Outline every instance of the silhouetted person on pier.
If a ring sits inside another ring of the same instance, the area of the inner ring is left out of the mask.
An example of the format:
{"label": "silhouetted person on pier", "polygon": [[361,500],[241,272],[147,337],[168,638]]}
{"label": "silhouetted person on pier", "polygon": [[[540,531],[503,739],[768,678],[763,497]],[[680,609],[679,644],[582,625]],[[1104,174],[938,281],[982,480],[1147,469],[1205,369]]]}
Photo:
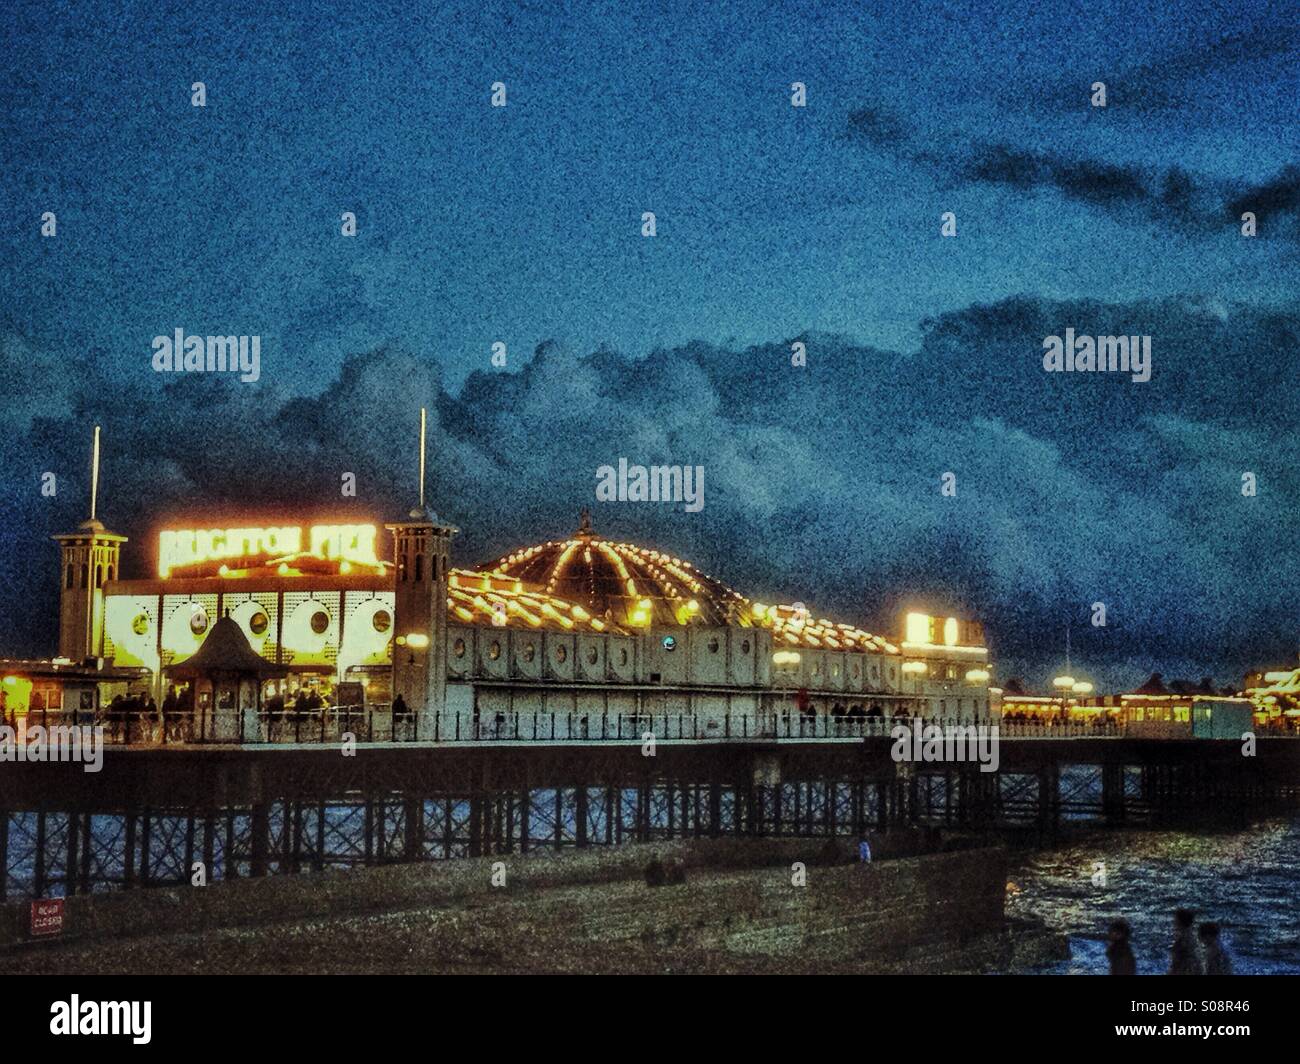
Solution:
{"label": "silhouetted person on pier", "polygon": [[394,717],[405,717],[409,711],[406,703],[401,693],[398,693],[392,703],[392,712]]}
{"label": "silhouetted person on pier", "polygon": [[1174,937],[1170,952],[1170,965],[1168,975],[1197,975],[1204,974],[1202,964],[1193,929],[1194,913],[1185,909],[1177,909],[1174,914]]}
{"label": "silhouetted person on pier", "polygon": [[644,869],[644,875],[647,886],[654,887],[664,886],[667,881],[667,870],[656,852]]}
{"label": "silhouetted person on pier", "polygon": [[1109,963],[1109,975],[1136,975],[1135,957],[1130,944],[1131,928],[1127,920],[1119,919],[1110,923],[1106,953]]}
{"label": "silhouetted person on pier", "polygon": [[1198,927],[1198,936],[1204,952],[1205,963],[1204,975],[1234,975],[1231,959],[1220,942],[1218,924],[1211,922],[1205,922]]}

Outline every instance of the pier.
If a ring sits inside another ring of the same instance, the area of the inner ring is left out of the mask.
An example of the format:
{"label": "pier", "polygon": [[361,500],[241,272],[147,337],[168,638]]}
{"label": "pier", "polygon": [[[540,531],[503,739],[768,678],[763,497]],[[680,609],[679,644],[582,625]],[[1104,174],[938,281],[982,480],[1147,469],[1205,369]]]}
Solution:
{"label": "pier", "polygon": [[457,737],[432,742],[403,737],[379,710],[363,742],[339,741],[330,724],[262,721],[276,741],[237,744],[166,740],[159,731],[125,728],[109,741],[101,773],[86,773],[80,763],[53,761],[6,765],[0,775],[0,854],[4,900],[192,883],[198,865],[206,881],[320,870],[696,837],[854,836],[910,825],[1029,830],[1048,840],[1066,823],[1152,824],[1212,814],[1259,815],[1300,801],[1300,741],[1263,735],[1248,758],[1238,740],[1134,738],[1121,727],[1007,725],[999,731],[997,772],[984,772],[978,764],[895,762],[888,721],[838,722],[824,718],[777,717],[755,732],[749,720],[710,736],[692,719],[644,717],[586,722],[587,737],[565,715],[466,729]]}

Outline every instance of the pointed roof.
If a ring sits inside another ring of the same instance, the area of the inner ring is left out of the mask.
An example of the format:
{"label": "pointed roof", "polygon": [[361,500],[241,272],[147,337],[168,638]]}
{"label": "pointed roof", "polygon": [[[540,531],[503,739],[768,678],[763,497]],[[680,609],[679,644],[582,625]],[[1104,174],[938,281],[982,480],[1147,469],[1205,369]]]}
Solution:
{"label": "pointed roof", "polygon": [[216,622],[197,652],[183,662],[170,668],[169,672],[172,677],[189,678],[215,672],[252,674],[261,677],[280,677],[289,673],[287,668],[268,661],[253,650],[238,623],[227,615]]}
{"label": "pointed roof", "polygon": [[1132,693],[1138,695],[1166,695],[1171,692],[1164,686],[1162,675],[1158,672],[1152,674],[1141,686],[1135,689]]}

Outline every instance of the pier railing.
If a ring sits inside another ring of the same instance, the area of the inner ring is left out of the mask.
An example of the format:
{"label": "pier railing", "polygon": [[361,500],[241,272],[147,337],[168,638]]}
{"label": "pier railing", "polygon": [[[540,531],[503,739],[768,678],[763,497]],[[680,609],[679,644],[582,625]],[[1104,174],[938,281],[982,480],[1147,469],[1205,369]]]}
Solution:
{"label": "pier railing", "polygon": [[[422,726],[414,713],[394,713],[387,703],[348,707],[326,707],[301,712],[222,708],[179,714],[31,710],[24,719],[26,729],[100,726],[105,744],[117,746],[153,746],[203,744],[243,744],[423,743],[632,742],[653,734],[656,741],[685,740],[699,742],[848,740],[891,737],[896,724],[910,724],[912,719],[776,712],[749,714],[546,712],[522,713],[436,714]],[[1123,737],[1126,730],[1122,720],[1027,722],[1002,720],[996,723],[1000,739],[1091,739]],[[925,718],[924,725],[943,728],[991,727],[988,720]]]}
{"label": "pier railing", "polygon": [[[847,740],[891,737],[897,724],[910,724],[913,719],[800,713],[796,710],[750,714],[554,712],[437,713],[421,727],[415,713],[394,713],[388,703],[366,705],[280,711],[226,708],[206,709],[197,714],[33,709],[20,718],[10,717],[3,722],[16,728],[21,720],[27,730],[101,727],[104,743],[115,746],[154,746],[204,744],[236,744],[427,743],[630,742],[653,735],[656,740],[687,740],[697,742]],[[1123,720],[1075,721],[1015,721],[1004,719],[995,723],[999,739],[1118,739],[1131,733]],[[990,720],[923,718],[924,725],[945,728],[992,727]],[[1253,726],[1257,737],[1300,737],[1300,731],[1286,723],[1281,726]],[[1173,737],[1191,738],[1189,731]]]}

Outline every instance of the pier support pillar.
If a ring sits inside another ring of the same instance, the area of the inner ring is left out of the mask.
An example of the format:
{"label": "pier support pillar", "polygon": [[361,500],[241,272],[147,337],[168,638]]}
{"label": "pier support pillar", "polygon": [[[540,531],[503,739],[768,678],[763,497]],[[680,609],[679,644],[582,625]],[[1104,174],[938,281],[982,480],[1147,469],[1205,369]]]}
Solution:
{"label": "pier support pillar", "polygon": [[1109,823],[1121,823],[1125,820],[1126,812],[1125,789],[1125,766],[1121,764],[1103,764],[1102,769],[1102,810],[1105,820]]}

